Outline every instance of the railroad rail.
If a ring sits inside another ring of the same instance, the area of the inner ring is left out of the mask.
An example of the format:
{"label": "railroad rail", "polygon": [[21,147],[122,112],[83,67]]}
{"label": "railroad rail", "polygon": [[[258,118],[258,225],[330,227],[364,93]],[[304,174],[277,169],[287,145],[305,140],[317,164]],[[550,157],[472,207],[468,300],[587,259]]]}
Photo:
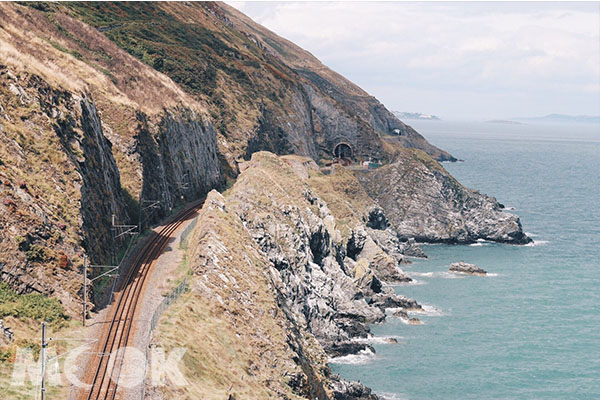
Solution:
{"label": "railroad rail", "polygon": [[82,390],[77,398],[81,400],[117,400],[117,392],[120,374],[124,359],[125,349],[129,341],[137,305],[143,291],[144,283],[155,261],[159,256],[167,244],[172,234],[202,206],[204,200],[199,200],[178,213],[158,231],[154,231],[134,258],[119,291],[115,293],[115,300],[112,307],[110,324],[104,329],[96,350],[87,365],[83,381],[90,385],[90,389]]}

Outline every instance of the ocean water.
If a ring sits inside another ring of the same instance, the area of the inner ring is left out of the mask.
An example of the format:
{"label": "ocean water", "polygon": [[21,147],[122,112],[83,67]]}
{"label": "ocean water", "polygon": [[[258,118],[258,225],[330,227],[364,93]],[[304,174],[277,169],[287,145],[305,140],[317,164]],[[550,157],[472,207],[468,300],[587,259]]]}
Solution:
{"label": "ocean water", "polygon": [[[494,196],[520,216],[524,229],[536,242],[534,246],[517,246],[483,243],[467,246],[430,245],[424,247],[430,259],[407,266],[404,270],[414,274],[418,284],[395,287],[398,293],[413,297],[426,306],[428,313],[417,315],[425,324],[418,326],[409,326],[392,317],[372,329],[377,337],[390,336],[398,338],[399,344],[373,344],[378,354],[370,357],[352,358],[344,363],[331,363],[333,371],[348,379],[358,380],[390,399],[428,400],[479,399],[600,399],[600,125],[517,125],[424,121],[410,121],[412,125],[434,144],[448,151],[465,162],[443,164],[464,185]],[[457,277],[447,272],[450,263],[459,260],[475,263],[495,275],[488,277]]]}

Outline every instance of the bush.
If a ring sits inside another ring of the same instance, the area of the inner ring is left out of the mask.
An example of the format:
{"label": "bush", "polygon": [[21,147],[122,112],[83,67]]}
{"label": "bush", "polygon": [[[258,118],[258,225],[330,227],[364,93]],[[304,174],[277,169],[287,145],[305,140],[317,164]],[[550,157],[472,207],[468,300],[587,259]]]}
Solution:
{"label": "bush", "polygon": [[33,244],[28,248],[30,249],[26,251],[26,256],[28,260],[33,262],[34,261],[43,262],[48,261],[49,257],[45,247],[38,245]]}
{"label": "bush", "polygon": [[12,316],[16,318],[31,318],[40,321],[45,321],[59,324],[67,320],[68,316],[64,313],[64,309],[58,300],[37,293],[33,294],[19,295],[4,282],[0,282],[0,318],[8,316]]}

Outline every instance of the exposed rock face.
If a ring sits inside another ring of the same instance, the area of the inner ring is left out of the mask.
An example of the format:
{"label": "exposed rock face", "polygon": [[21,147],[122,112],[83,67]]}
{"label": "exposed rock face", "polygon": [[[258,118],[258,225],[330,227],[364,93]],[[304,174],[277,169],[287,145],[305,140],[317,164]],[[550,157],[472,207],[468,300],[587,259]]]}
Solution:
{"label": "exposed rock face", "polygon": [[[61,139],[67,152],[75,145],[83,151],[83,159],[76,164],[83,181],[81,188],[81,214],[83,222],[82,227],[85,239],[82,245],[86,249],[91,261],[95,263],[110,263],[111,249],[110,243],[113,213],[117,224],[130,222],[121,186],[119,170],[113,157],[112,144],[104,135],[101,122],[94,104],[87,97],[83,97],[80,102],[81,112],[81,124],[75,124],[71,116],[59,121],[55,127],[56,133]],[[76,130],[82,132],[81,136],[77,135]]]}
{"label": "exposed rock face", "polygon": [[[225,307],[233,307],[232,318],[239,332],[244,332],[246,325],[237,314],[237,307],[226,305],[237,298],[253,314],[256,299],[271,298],[279,309],[260,316],[262,325],[271,325],[270,318],[286,326],[288,348],[277,354],[282,361],[279,371],[295,377],[287,383],[296,392],[311,398],[376,400],[376,396],[361,384],[338,381],[319,358],[323,350],[332,357],[374,350],[370,345],[352,340],[370,336],[369,323],[384,321],[387,308],[410,310],[422,308],[416,301],[397,295],[382,282],[411,280],[398,268],[403,256],[394,231],[384,223],[386,216],[364,193],[361,203],[357,194],[348,194],[332,189],[340,186],[361,189],[352,174],[343,169],[335,170],[328,176],[323,175],[311,159],[294,156],[279,157],[265,152],[258,152],[242,167],[243,171],[225,197],[213,192],[209,194],[192,239],[198,243],[189,257],[197,276],[197,289],[203,293],[202,297],[223,302]],[[256,280],[262,276],[271,291],[259,288],[248,294],[241,288],[258,286]],[[354,206],[344,210],[338,208],[333,212],[324,198]],[[290,370],[286,360],[294,359],[302,371]],[[364,222],[370,219],[379,221],[371,225],[380,229],[367,228]],[[317,339],[318,345],[307,343],[307,338]],[[387,248],[380,247],[377,242],[385,243]]]}
{"label": "exposed rock face", "polygon": [[[3,133],[1,159],[15,167],[7,168],[6,164],[0,164],[2,224],[1,247],[5,254],[1,270],[1,278],[22,293],[34,291],[57,296],[70,312],[80,294],[80,269],[83,253],[87,254],[92,263],[107,264],[111,262],[112,214],[117,224],[137,224],[137,202],[123,187],[115,155],[127,147],[102,119],[91,95],[81,95],[54,87],[38,76],[25,73],[14,73],[6,67],[0,67],[0,97],[5,115],[0,115]],[[162,213],[155,213],[154,218],[166,215],[174,205],[200,197],[223,181],[216,143],[216,134],[210,123],[202,116],[189,109],[174,109],[166,112],[157,124],[140,136],[155,147],[141,145],[128,150],[132,159],[141,159],[144,175],[139,177],[149,189],[146,198],[161,199]],[[125,242],[118,238],[115,242],[115,254]],[[108,136],[118,140],[117,150]]]}
{"label": "exposed rock face", "polygon": [[478,239],[517,244],[526,244],[532,240],[525,235],[518,217],[503,211],[496,199],[464,187],[453,178],[436,162],[424,154],[417,151],[401,151],[394,162],[370,172],[356,174],[369,194],[378,200],[402,240],[413,238],[422,242],[471,243]]}
{"label": "exposed rock face", "polygon": [[215,130],[212,124],[190,109],[175,109],[165,112],[157,125],[150,124],[144,115],[138,113],[137,141],[136,150],[141,160],[143,176],[142,198],[147,201],[160,200],[160,212],[153,214],[154,220],[169,215],[176,202],[183,200],[190,201],[205,195],[210,189],[223,185],[223,177],[218,155]]}
{"label": "exposed rock face", "polygon": [[487,271],[481,268],[476,265],[463,262],[455,262],[457,263],[452,263],[449,269],[450,272],[454,272],[463,273],[471,275],[487,275]]}
{"label": "exposed rock face", "polygon": [[[302,316],[299,323],[318,339],[329,354],[337,356],[364,349],[364,345],[358,345],[349,340],[353,337],[367,337],[369,330],[366,324],[384,320],[386,308],[421,308],[415,301],[398,296],[382,285],[381,280],[399,282],[411,280],[397,267],[404,259],[394,231],[386,227],[385,216],[382,211],[365,210],[354,217],[354,224],[346,240],[336,227],[337,223],[327,204],[311,186],[313,175],[320,175],[314,163],[298,158],[278,159],[266,153],[256,153],[228,195],[228,209],[238,214],[244,225],[278,272],[274,284],[282,299],[282,306],[290,310],[290,315]],[[367,220],[377,220],[376,229],[366,228],[362,221]],[[376,241],[386,243],[386,249],[379,246]],[[335,172],[327,178],[336,180]]]}

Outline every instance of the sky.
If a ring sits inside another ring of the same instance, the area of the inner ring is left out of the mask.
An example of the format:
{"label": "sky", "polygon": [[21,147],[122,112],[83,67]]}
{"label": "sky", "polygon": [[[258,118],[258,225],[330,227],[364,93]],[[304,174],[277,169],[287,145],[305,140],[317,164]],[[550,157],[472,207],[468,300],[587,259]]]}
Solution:
{"label": "sky", "polygon": [[516,2],[228,2],[260,24],[309,51],[329,67],[343,75],[379,99],[388,109],[437,115],[445,119],[487,119],[538,116],[554,113],[577,115],[600,115],[600,2],[573,3]]}

